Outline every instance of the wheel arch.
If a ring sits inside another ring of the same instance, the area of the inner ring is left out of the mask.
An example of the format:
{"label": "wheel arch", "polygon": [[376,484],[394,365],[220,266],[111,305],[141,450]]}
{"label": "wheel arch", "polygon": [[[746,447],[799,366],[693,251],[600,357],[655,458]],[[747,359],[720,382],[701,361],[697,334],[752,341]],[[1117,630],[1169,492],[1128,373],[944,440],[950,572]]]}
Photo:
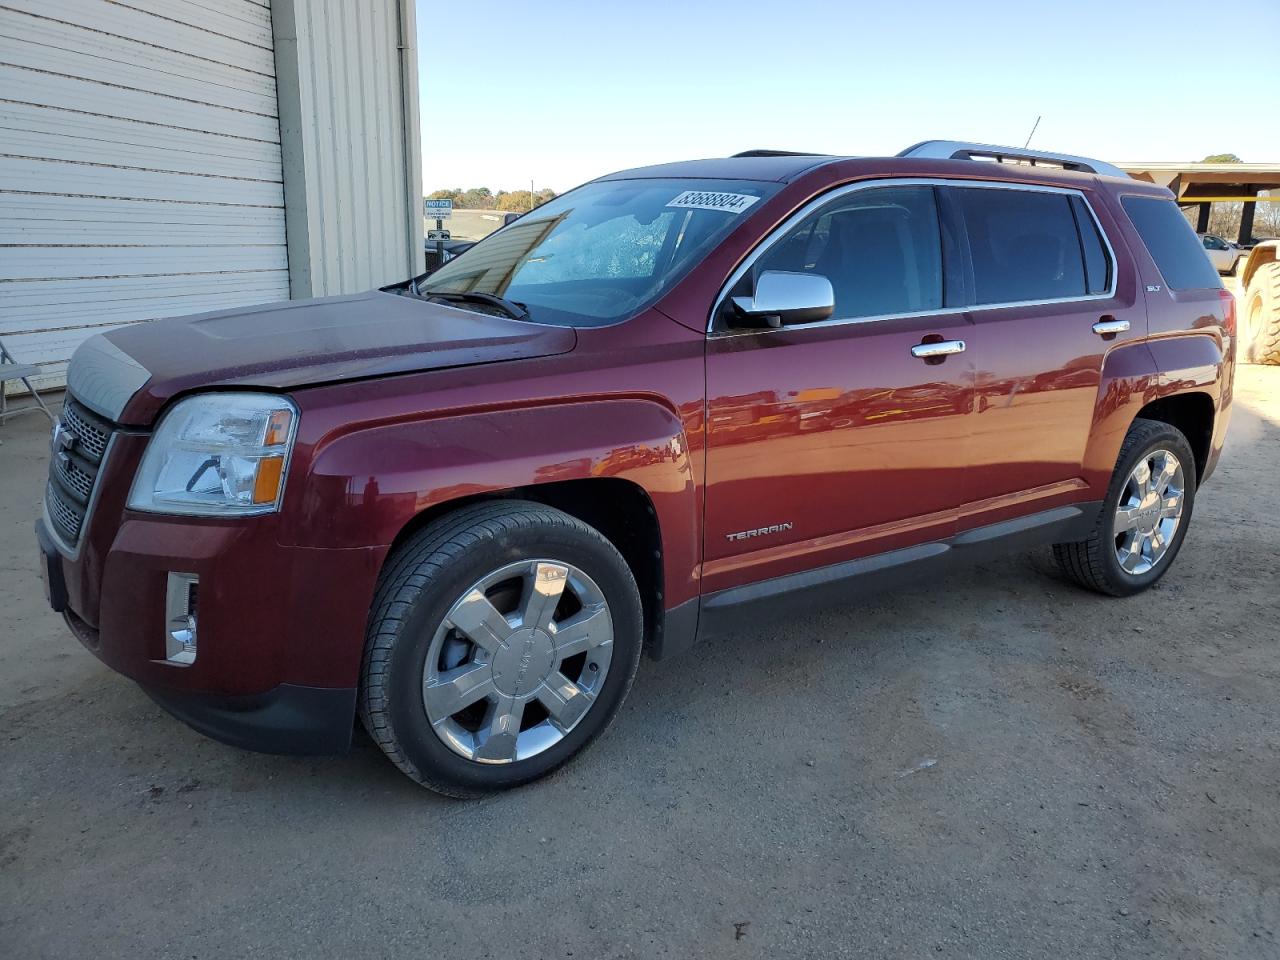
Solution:
{"label": "wheel arch", "polygon": [[1197,484],[1205,474],[1211,452],[1216,412],[1214,400],[1207,392],[1185,392],[1162,397],[1143,406],[1137,413],[1136,418],[1163,422],[1177,429],[1183,434],[1192,450],[1195,460]]}
{"label": "wheel arch", "polygon": [[1110,352],[1104,364],[1084,466],[1084,476],[1094,496],[1099,499],[1107,489],[1122,443],[1136,419],[1143,418],[1169,423],[1184,432],[1195,455],[1198,482],[1203,483],[1212,472],[1221,450],[1230,400],[1229,383],[1234,367],[1219,338],[1208,333],[1193,333],[1133,342]]}
{"label": "wheel arch", "polygon": [[402,544],[427,525],[464,507],[481,502],[530,501],[560,510],[598,530],[620,552],[635,578],[642,600],[646,652],[654,653],[661,643],[665,618],[664,598],[663,543],[660,520],[648,492],[633,480],[616,477],[593,477],[541,483],[490,491],[437,502],[408,519],[388,548],[383,566]]}

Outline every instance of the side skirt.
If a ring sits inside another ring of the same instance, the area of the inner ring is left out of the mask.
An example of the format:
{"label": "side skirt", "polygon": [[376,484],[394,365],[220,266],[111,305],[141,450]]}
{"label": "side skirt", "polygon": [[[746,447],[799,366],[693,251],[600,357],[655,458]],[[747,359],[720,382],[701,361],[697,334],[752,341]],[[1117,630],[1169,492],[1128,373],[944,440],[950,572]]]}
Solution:
{"label": "side skirt", "polygon": [[[696,638],[749,628],[763,619],[799,609],[854,601],[917,580],[941,575],[953,568],[1049,544],[1086,539],[1092,532],[1102,505],[1100,501],[1064,506],[969,530],[952,537],[728,589],[703,596],[696,621],[686,610],[677,619],[683,631],[666,630],[663,656],[691,646]],[[679,632],[689,632],[686,642],[679,643]]]}

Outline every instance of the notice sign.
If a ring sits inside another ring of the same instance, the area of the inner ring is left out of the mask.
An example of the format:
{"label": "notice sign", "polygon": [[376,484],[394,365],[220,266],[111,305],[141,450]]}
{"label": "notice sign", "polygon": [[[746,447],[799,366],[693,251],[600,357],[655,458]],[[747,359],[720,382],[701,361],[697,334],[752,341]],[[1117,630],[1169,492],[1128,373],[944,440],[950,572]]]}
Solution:
{"label": "notice sign", "polygon": [[714,210],[737,214],[741,213],[761,198],[755,196],[733,193],[706,191],[685,191],[668,203],[668,207],[677,208]]}
{"label": "notice sign", "polygon": [[424,202],[424,216],[428,219],[447,219],[451,218],[452,210],[452,199],[446,199],[435,200],[427,198]]}
{"label": "notice sign", "polygon": [[447,241],[451,240],[451,235],[449,230],[436,230],[432,229],[427,231],[427,241]]}

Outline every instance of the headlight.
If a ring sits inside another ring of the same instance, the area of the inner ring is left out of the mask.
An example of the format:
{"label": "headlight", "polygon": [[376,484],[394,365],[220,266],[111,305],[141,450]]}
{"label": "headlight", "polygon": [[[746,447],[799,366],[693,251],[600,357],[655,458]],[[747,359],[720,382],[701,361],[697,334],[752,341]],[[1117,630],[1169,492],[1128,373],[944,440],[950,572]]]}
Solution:
{"label": "headlight", "polygon": [[127,503],[133,509],[184,515],[245,515],[272,512],[279,507],[298,417],[296,408],[286,397],[270,394],[244,393],[209,393],[181,400],[164,416],[148,444]]}

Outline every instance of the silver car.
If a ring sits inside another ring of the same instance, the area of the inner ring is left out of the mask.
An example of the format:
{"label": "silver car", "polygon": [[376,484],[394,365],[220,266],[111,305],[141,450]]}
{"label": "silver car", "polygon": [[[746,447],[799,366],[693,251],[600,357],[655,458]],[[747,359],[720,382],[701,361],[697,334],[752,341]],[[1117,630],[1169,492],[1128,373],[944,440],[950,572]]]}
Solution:
{"label": "silver car", "polygon": [[1218,236],[1209,234],[1199,234],[1208,257],[1220,274],[1232,274],[1243,252],[1240,248]]}

